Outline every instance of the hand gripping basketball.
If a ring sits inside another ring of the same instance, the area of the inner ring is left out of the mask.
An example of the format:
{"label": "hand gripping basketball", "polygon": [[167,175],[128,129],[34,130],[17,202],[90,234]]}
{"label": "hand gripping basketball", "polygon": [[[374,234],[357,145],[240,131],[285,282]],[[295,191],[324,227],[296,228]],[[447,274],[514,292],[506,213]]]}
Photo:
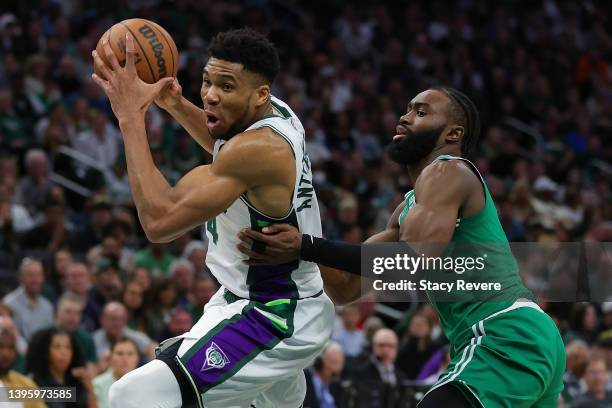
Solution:
{"label": "hand gripping basketball", "polygon": [[93,79],[105,92],[108,97],[115,115],[119,121],[130,120],[143,116],[150,105],[165,87],[169,86],[175,78],[162,78],[158,82],[151,84],[146,83],[140,79],[136,71],[135,65],[136,51],[134,41],[130,33],[126,33],[126,61],[125,66],[121,67],[110,46],[108,35],[103,41],[103,50],[110,67],[106,65],[96,51],[92,52],[96,69],[103,77],[99,76],[95,73],[91,75]]}

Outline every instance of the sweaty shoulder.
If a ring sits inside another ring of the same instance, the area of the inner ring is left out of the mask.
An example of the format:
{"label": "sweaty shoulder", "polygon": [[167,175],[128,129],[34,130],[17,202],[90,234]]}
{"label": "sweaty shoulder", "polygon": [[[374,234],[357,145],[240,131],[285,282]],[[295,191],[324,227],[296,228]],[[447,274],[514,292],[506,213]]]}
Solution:
{"label": "sweaty shoulder", "polygon": [[293,153],[288,143],[271,129],[266,127],[248,131],[238,134],[225,143],[213,162],[212,171],[217,174],[235,177],[245,181],[252,187],[264,184],[275,184],[285,179],[285,175],[295,173],[295,169]]}

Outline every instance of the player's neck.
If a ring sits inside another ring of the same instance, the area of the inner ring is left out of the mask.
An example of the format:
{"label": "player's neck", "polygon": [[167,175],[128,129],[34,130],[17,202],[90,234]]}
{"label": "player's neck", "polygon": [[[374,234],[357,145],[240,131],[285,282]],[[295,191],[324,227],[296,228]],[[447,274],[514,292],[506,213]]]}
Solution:
{"label": "player's neck", "polygon": [[425,158],[416,163],[407,166],[407,171],[413,185],[424,169],[440,156],[444,155],[461,156],[461,152],[453,147],[445,146],[435,147]]}
{"label": "player's neck", "polygon": [[253,123],[257,122],[258,121],[267,116],[271,115],[273,112],[272,104],[269,101],[257,108],[253,117]]}

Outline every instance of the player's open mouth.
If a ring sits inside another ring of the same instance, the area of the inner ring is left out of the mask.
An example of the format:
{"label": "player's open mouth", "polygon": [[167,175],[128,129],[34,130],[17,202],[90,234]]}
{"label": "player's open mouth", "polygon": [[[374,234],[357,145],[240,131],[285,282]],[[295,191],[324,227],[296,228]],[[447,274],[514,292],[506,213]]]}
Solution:
{"label": "player's open mouth", "polygon": [[393,137],[393,141],[399,140],[400,139],[406,136],[407,132],[407,130],[404,126],[400,125],[398,125],[397,127],[396,125],[396,130],[397,134]]}
{"label": "player's open mouth", "polygon": [[211,114],[206,113],[208,114],[207,115],[206,126],[210,129],[211,129],[221,124],[221,120],[217,117]]}

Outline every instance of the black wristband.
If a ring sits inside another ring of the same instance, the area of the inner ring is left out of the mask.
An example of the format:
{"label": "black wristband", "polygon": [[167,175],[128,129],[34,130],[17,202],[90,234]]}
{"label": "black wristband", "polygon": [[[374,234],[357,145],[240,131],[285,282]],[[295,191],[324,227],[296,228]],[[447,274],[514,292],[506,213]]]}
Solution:
{"label": "black wristband", "polygon": [[[340,242],[326,240],[321,238],[313,237],[307,234],[303,234],[300,250],[300,258],[305,261],[309,261],[333,268],[345,271],[357,275],[363,276],[363,272],[361,268],[361,251],[363,246],[374,245],[380,245],[380,243],[351,244]],[[417,257],[416,252],[406,243],[404,243],[404,251],[411,257]]]}
{"label": "black wristband", "polygon": [[361,245],[351,244],[326,240],[321,238],[313,237],[307,234],[303,234],[300,250],[300,258],[305,261],[309,261],[324,265],[333,268],[342,270],[357,275],[361,275]]}

